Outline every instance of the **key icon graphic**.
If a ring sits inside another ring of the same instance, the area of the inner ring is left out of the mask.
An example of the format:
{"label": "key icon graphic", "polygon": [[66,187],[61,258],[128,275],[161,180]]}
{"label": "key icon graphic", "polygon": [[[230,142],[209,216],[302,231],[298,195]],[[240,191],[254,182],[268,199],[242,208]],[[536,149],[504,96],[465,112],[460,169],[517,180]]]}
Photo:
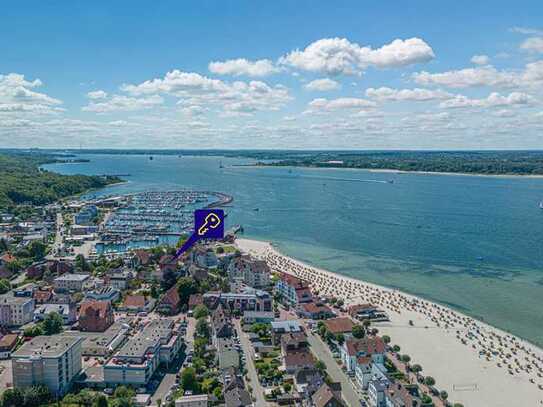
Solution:
{"label": "key icon graphic", "polygon": [[206,217],[203,224],[200,227],[197,232],[199,236],[204,236],[209,229],[215,229],[221,224],[221,220],[218,215],[212,212],[206,216]]}
{"label": "key icon graphic", "polygon": [[220,239],[224,238],[224,211],[221,209],[197,209],[194,213],[194,231],[178,250],[176,253],[176,257],[180,256],[185,252],[200,239]]}

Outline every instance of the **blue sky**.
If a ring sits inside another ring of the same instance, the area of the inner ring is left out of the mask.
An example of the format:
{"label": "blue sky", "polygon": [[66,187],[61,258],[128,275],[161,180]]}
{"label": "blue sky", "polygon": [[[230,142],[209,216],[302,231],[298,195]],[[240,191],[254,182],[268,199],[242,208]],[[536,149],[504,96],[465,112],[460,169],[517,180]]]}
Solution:
{"label": "blue sky", "polygon": [[414,2],[409,7],[386,1],[376,2],[347,1],[333,2],[299,1],[249,2],[202,1],[120,2],[47,2],[37,1],[3,6],[0,22],[0,147],[47,147],[266,148],[408,148],[417,149],[542,148],[543,112],[543,8],[539,1],[493,2]]}

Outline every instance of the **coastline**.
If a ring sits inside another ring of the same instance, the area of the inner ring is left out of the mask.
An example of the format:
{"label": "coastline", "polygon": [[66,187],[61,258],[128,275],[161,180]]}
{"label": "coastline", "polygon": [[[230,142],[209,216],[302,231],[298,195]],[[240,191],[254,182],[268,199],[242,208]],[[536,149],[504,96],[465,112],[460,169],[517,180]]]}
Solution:
{"label": "coastline", "polygon": [[334,167],[330,166],[324,167],[307,166],[287,165],[282,166],[270,165],[265,165],[249,164],[247,165],[237,165],[232,167],[237,168],[292,168],[314,170],[342,170],[363,171],[373,173],[398,174],[402,175],[407,174],[432,175],[455,176],[485,177],[492,178],[520,179],[524,178],[528,179],[532,178],[537,179],[543,178],[543,174],[490,174],[474,173],[452,172],[424,171],[411,171],[392,169],[357,168],[347,167]]}
{"label": "coastline", "polygon": [[358,303],[371,302],[385,310],[390,315],[390,322],[374,324],[382,334],[388,334],[392,339],[392,343],[400,345],[402,352],[410,355],[413,363],[420,363],[424,369],[423,374],[433,376],[437,381],[436,387],[447,391],[452,402],[462,402],[466,406],[484,406],[538,405],[543,402],[543,390],[537,386],[543,385],[541,374],[543,365],[543,350],[535,345],[504,331],[444,306],[398,290],[333,273],[307,264],[282,254],[269,242],[237,238],[236,243],[241,250],[267,260],[272,270],[286,272],[308,280],[313,288],[317,288],[321,294],[332,295],[343,299],[347,305]]}

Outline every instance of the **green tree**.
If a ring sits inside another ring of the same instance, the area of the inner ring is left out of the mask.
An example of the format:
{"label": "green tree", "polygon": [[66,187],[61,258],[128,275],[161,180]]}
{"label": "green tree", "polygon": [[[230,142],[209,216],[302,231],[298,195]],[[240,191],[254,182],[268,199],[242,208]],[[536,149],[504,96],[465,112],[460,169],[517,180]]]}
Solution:
{"label": "green tree", "polygon": [[343,333],[339,333],[335,335],[335,340],[341,345],[345,342],[345,338]]}
{"label": "green tree", "polygon": [[197,293],[198,289],[196,283],[192,278],[188,277],[181,277],[178,282],[178,291],[180,298],[181,304],[188,304],[188,302],[190,295]]}
{"label": "green tree", "polygon": [[440,391],[440,397],[441,399],[446,400],[448,398],[448,394],[445,390],[441,390],[443,391]]}
{"label": "green tree", "polygon": [[36,261],[40,261],[45,257],[46,253],[47,246],[42,242],[38,241],[34,241],[30,243],[29,248],[29,253]]}
{"label": "green tree", "polygon": [[416,373],[420,373],[423,369],[422,369],[421,365],[417,364],[413,364],[415,365],[411,366],[411,370]]}
{"label": "green tree", "polygon": [[409,355],[405,354],[401,356],[401,361],[405,363],[409,363],[411,359]]}
{"label": "green tree", "polygon": [[326,367],[325,363],[321,360],[318,360],[315,364],[315,368],[321,372],[322,373],[324,373],[326,371]]}
{"label": "green tree", "polygon": [[209,338],[210,336],[210,331],[209,326],[206,320],[202,318],[197,321],[195,330],[196,330],[197,335],[203,338]]}
{"label": "green tree", "polygon": [[209,312],[206,306],[202,304],[195,306],[193,313],[194,318],[198,319],[202,318],[206,318],[209,314]]}
{"label": "green tree", "polygon": [[44,334],[44,332],[43,328],[41,324],[37,324],[37,325],[32,326],[24,329],[24,336],[27,337],[32,337],[39,336]]}
{"label": "green tree", "polygon": [[428,386],[434,386],[435,384],[436,383],[434,378],[430,376],[428,376],[424,379],[424,383]]}
{"label": "green tree", "polygon": [[460,403],[454,403],[453,407],[464,407],[464,405]]}
{"label": "green tree", "polygon": [[2,238],[0,240],[0,253],[7,252],[9,251],[9,245],[6,239]]}
{"label": "green tree", "polygon": [[106,396],[102,394],[98,394],[95,399],[93,403],[93,407],[108,407],[108,401]]}
{"label": "green tree", "polygon": [[18,388],[6,389],[2,395],[2,407],[21,407],[24,403],[24,395],[21,389]]}
{"label": "green tree", "polygon": [[389,344],[391,340],[390,336],[386,335],[384,335],[383,334],[382,339],[385,344]]}
{"label": "green tree", "polygon": [[288,393],[291,391],[292,387],[293,386],[289,383],[285,383],[283,386],[283,388],[287,394]]}
{"label": "green tree", "polygon": [[8,279],[0,279],[0,294],[4,294],[10,290],[11,289],[11,285]]}
{"label": "green tree", "polygon": [[399,345],[394,345],[393,347],[393,351],[397,353],[400,352],[401,349]]}
{"label": "green tree", "polygon": [[53,397],[50,391],[46,386],[42,385],[38,385],[25,388],[23,391],[24,400],[23,405],[25,407],[33,407],[47,404],[52,401]]}
{"label": "green tree", "polygon": [[43,329],[44,335],[53,335],[62,332],[63,321],[61,316],[56,312],[50,312],[44,319],[42,323],[42,327]]}
{"label": "green tree", "polygon": [[119,398],[130,399],[135,396],[135,392],[132,388],[125,386],[120,386],[116,388],[113,397],[119,399]]}
{"label": "green tree", "polygon": [[90,267],[84,256],[80,254],[78,254],[75,259],[75,268],[79,271],[90,271]]}
{"label": "green tree", "polygon": [[195,394],[199,392],[199,384],[197,379],[195,370],[190,367],[183,369],[181,376],[181,386],[184,391],[190,390]]}
{"label": "green tree", "polygon": [[153,283],[151,286],[150,294],[152,298],[156,299],[159,298],[160,294],[160,291],[156,283]]}
{"label": "green tree", "polygon": [[354,325],[354,327],[352,329],[352,336],[359,339],[364,337],[365,333],[365,332],[364,328],[360,325]]}

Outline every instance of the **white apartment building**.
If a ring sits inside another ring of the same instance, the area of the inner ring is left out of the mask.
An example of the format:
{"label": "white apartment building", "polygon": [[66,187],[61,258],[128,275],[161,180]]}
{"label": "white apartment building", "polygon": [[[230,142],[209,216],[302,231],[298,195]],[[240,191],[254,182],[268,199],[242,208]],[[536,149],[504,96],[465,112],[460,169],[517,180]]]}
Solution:
{"label": "white apartment building", "polygon": [[241,282],[251,287],[258,288],[262,288],[267,287],[270,283],[270,271],[266,262],[262,260],[257,260],[247,255],[236,257],[230,261],[227,269],[229,280],[233,282]]}
{"label": "white apartment building", "polygon": [[33,298],[25,296],[19,297],[10,293],[0,297],[0,325],[8,327],[15,326],[20,326],[32,321],[34,317],[35,302]]}
{"label": "white apartment building", "polygon": [[13,383],[15,388],[21,388],[41,384],[47,386],[54,395],[63,396],[70,388],[73,381],[81,371],[81,357],[83,337],[61,335],[39,336],[26,343],[12,354],[12,365]]}
{"label": "white apartment building", "polygon": [[61,292],[72,291],[82,291],[84,285],[86,281],[90,279],[90,275],[86,274],[74,274],[66,273],[54,279],[53,283],[55,291]]}

